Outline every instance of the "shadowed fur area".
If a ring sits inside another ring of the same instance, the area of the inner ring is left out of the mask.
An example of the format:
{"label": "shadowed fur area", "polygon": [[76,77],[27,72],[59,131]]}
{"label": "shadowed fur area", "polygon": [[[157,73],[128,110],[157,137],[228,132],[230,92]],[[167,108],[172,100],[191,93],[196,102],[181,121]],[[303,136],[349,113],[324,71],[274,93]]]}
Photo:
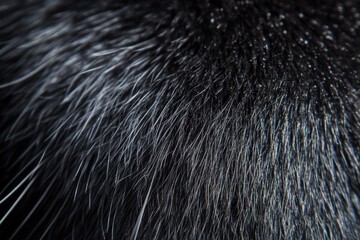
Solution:
{"label": "shadowed fur area", "polygon": [[272,0],[138,0],[134,1],[114,0],[93,1],[47,0],[1,1],[0,6],[0,233],[3,239],[360,239],[360,2],[356,0]]}

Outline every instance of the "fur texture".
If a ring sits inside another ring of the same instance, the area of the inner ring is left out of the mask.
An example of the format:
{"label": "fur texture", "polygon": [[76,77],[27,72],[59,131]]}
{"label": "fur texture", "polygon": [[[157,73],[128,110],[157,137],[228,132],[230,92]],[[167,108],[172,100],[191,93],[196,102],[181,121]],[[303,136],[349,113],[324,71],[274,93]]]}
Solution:
{"label": "fur texture", "polygon": [[21,0],[0,2],[0,117],[1,165],[0,226],[4,239],[287,239],[360,239],[360,113],[359,108],[360,64],[360,3],[356,0],[336,1],[332,0],[274,1],[266,0],[120,1]]}

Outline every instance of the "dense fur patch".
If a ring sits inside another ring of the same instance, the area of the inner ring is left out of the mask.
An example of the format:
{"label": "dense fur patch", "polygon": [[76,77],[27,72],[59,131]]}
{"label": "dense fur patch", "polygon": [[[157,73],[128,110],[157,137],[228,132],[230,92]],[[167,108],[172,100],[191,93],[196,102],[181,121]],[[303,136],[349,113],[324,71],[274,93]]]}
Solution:
{"label": "dense fur patch", "polygon": [[360,239],[360,114],[359,105],[360,67],[360,4],[358,0],[264,1],[259,0],[135,1],[107,0],[99,1],[30,0],[26,1],[2,1],[0,7],[0,117],[1,165],[0,226],[3,238],[54,239],[342,239]]}

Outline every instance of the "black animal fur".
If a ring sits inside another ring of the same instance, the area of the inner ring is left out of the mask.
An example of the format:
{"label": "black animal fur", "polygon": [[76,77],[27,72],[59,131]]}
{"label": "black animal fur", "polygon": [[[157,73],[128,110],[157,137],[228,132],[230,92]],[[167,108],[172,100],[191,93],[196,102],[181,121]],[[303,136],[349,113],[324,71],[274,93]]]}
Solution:
{"label": "black animal fur", "polygon": [[15,0],[0,2],[0,131],[1,152],[0,217],[1,239],[298,239],[360,239],[360,117],[359,102],[360,72],[360,4],[358,0],[277,0],[187,0],[140,1],[106,0],[101,1],[67,0]]}

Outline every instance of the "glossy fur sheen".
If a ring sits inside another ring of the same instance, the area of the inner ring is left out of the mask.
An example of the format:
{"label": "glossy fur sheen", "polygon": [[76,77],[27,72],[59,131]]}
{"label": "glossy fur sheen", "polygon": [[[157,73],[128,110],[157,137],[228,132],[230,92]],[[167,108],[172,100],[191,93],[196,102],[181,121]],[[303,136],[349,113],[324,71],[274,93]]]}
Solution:
{"label": "glossy fur sheen", "polygon": [[0,224],[1,239],[360,239],[360,112],[359,108],[360,66],[360,4],[358,0],[248,1],[241,0],[137,1],[106,0],[100,1],[40,0],[16,1],[0,1],[0,137],[1,145]]}

